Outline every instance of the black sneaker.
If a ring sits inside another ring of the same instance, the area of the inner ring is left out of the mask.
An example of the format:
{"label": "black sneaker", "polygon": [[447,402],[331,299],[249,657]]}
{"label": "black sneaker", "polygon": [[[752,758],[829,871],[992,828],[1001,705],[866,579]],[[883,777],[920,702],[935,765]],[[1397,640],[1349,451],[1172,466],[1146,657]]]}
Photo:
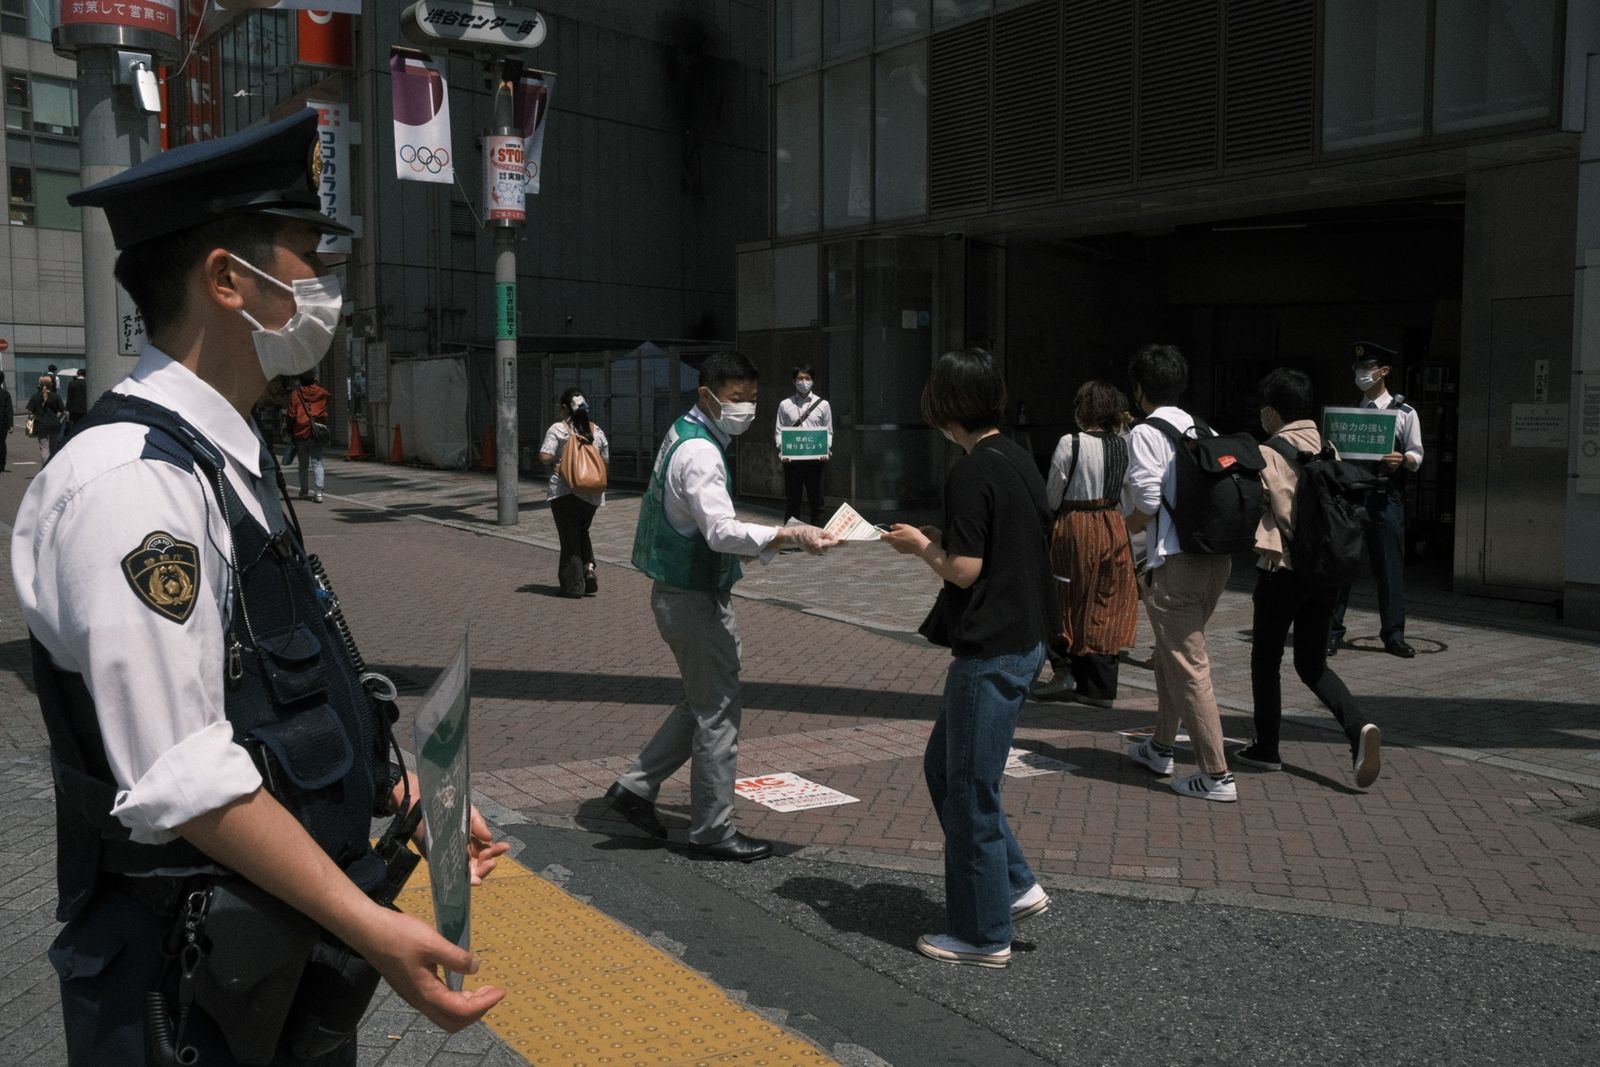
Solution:
{"label": "black sneaker", "polygon": [[1282,762],[1275,754],[1269,759],[1266,754],[1259,751],[1254,743],[1233,752],[1232,758],[1239,763],[1257,769],[1269,771],[1282,771]]}

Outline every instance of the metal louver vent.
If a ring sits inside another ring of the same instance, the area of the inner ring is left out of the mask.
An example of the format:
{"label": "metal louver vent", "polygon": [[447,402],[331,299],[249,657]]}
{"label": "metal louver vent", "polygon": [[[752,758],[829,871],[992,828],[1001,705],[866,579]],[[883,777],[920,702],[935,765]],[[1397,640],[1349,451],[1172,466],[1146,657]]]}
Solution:
{"label": "metal louver vent", "polygon": [[1105,0],[1097,3],[1067,3],[1063,12],[1061,32],[1063,73],[1062,124],[1062,176],[1065,190],[1108,183],[1131,184],[1133,168],[1134,120],[1134,0]]}
{"label": "metal louver vent", "polygon": [[929,76],[929,201],[931,213],[988,206],[990,178],[990,20],[982,20],[932,36],[930,43]]}
{"label": "metal louver vent", "polygon": [[1139,94],[1139,177],[1145,179],[1216,171],[1218,164],[1219,56],[1220,34],[1219,0],[1142,0],[1140,17]]}
{"label": "metal louver vent", "polygon": [[1314,146],[1315,0],[1226,0],[1226,72],[1224,100],[1225,158],[1226,165],[1271,158],[1309,156]]}
{"label": "metal louver vent", "polygon": [[473,236],[477,231],[478,225],[469,205],[465,201],[452,200],[450,207],[450,228],[453,236]]}
{"label": "metal louver vent", "polygon": [[1058,124],[1056,119],[1060,94],[1059,0],[1048,0],[994,16],[993,197],[996,202],[1054,197],[1058,170]]}

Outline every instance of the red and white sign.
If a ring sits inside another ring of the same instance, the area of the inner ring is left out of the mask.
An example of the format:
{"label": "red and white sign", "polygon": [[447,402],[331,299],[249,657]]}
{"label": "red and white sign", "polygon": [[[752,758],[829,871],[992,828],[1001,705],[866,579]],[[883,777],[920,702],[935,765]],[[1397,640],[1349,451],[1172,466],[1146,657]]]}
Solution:
{"label": "red and white sign", "polygon": [[354,66],[353,39],[353,25],[351,16],[327,10],[301,10],[296,13],[296,34],[298,63],[308,66],[347,68]]}
{"label": "red and white sign", "polygon": [[521,223],[526,220],[525,193],[527,181],[524,158],[523,138],[518,135],[490,135],[485,138],[485,192],[484,199],[487,221]]}
{"label": "red and white sign", "polygon": [[859,802],[857,798],[803,778],[790,772],[740,779],[735,782],[736,794],[779,812],[792,812]]}
{"label": "red and white sign", "polygon": [[519,126],[523,133],[524,160],[527,176],[526,195],[536,195],[540,192],[542,165],[542,154],[547,116],[556,76],[552,73],[539,71],[525,71],[515,88],[514,104]]}
{"label": "red and white sign", "polygon": [[83,25],[113,25],[165,34],[176,38],[178,34],[177,0],[142,0],[138,3],[121,0],[60,0],[58,24],[64,27]]}
{"label": "red and white sign", "polygon": [[0,336],[0,354],[9,350],[9,340]]}
{"label": "red and white sign", "polygon": [[[344,103],[321,101],[308,101],[307,106],[316,109],[319,115],[318,132],[321,165],[319,187],[322,214],[346,226],[354,226],[349,158],[350,134],[349,106]],[[352,238],[348,235],[324,234],[319,245],[319,251],[326,252],[348,253],[352,251]]]}

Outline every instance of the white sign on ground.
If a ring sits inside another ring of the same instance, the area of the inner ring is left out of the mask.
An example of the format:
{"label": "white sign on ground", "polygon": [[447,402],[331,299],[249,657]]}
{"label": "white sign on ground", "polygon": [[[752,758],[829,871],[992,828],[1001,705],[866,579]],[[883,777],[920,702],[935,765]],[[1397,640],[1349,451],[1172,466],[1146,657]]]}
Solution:
{"label": "white sign on ground", "polygon": [[859,802],[857,798],[803,778],[791,772],[784,772],[736,780],[735,788],[738,795],[779,812],[793,812]]}
{"label": "white sign on ground", "polygon": [[1036,752],[1011,747],[1003,773],[1007,776],[1018,778],[1032,777],[1056,773],[1076,771],[1079,767]]}

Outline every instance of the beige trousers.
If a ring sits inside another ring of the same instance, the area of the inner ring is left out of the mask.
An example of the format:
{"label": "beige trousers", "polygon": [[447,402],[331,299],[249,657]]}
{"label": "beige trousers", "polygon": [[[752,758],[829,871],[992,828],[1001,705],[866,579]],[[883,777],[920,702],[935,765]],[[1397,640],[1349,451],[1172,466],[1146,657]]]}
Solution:
{"label": "beige trousers", "polygon": [[1214,694],[1204,632],[1223,591],[1232,563],[1228,557],[1184,553],[1166,559],[1162,565],[1149,571],[1143,600],[1154,635],[1153,665],[1158,697],[1158,721],[1153,739],[1164,747],[1172,745],[1181,724],[1189,733],[1200,769],[1213,776],[1227,772],[1220,717]]}

